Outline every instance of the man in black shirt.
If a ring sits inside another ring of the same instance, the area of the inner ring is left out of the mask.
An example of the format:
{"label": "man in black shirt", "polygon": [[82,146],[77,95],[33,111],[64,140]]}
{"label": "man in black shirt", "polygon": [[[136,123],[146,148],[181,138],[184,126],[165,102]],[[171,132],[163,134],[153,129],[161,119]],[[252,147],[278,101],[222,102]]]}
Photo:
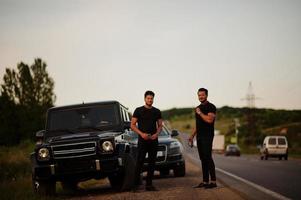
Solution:
{"label": "man in black shirt", "polygon": [[[216,113],[216,107],[211,103],[207,99],[208,94],[208,90],[204,88],[200,88],[198,91],[198,97],[201,104],[196,107],[195,111],[196,127],[193,132],[189,139],[189,142],[192,143],[195,135],[197,135],[197,145],[199,154],[202,164],[203,182],[193,188],[205,187],[203,188],[212,188],[217,187],[216,183],[215,166],[214,162],[212,158],[212,145],[214,134],[214,125]],[[209,184],[209,173],[211,178],[211,182]]]}
{"label": "man in black shirt", "polygon": [[[148,167],[147,172],[146,185],[145,189],[150,191],[154,191],[158,190],[152,185],[152,180],[154,172],[157,153],[158,136],[162,129],[162,119],[160,110],[152,106],[155,94],[151,91],[145,91],[144,97],[145,105],[135,109],[131,122],[131,129],[136,132],[139,136],[138,137],[138,147],[137,162],[135,176],[135,190],[138,186],[140,181],[140,176],[146,155],[148,152]],[[138,127],[136,126],[138,123]]]}

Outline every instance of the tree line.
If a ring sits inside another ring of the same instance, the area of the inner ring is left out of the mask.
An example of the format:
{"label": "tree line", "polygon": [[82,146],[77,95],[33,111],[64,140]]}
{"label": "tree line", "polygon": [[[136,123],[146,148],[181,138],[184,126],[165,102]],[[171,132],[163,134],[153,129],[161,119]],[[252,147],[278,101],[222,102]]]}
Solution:
{"label": "tree line", "polygon": [[[286,134],[292,146],[301,147],[301,110],[280,110],[260,108],[238,108],[226,106],[217,109],[217,120],[232,119],[233,123],[228,127],[228,131],[224,134],[227,136],[235,136],[235,128],[234,119],[238,118],[240,122],[240,126],[238,128],[239,132],[239,136],[242,142],[246,145],[256,145],[260,144],[265,136],[269,134],[277,135],[282,134]],[[162,112],[163,118],[169,120],[173,120],[178,118],[181,116],[186,116],[186,118],[194,119],[194,108],[173,108]],[[281,133],[281,129],[287,129],[286,133]]]}
{"label": "tree line", "polygon": [[0,145],[4,145],[9,146],[19,144],[21,141],[34,138],[35,132],[41,129],[44,129],[46,114],[47,109],[53,106],[56,99],[54,92],[54,80],[49,75],[47,71],[47,65],[41,58],[36,58],[31,66],[22,62],[18,63],[16,69],[6,68],[0,87]]}

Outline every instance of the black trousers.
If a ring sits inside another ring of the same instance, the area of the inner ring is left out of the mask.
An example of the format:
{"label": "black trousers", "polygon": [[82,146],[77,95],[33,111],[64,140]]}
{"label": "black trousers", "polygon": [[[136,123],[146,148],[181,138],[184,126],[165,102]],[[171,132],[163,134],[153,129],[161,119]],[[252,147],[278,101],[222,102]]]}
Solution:
{"label": "black trousers", "polygon": [[199,137],[201,138],[197,138],[197,144],[199,156],[202,164],[203,182],[209,182],[209,175],[210,173],[211,181],[216,181],[215,166],[214,162],[212,158],[212,147],[213,137]]}
{"label": "black trousers", "polygon": [[157,153],[158,140],[144,140],[140,138],[139,137],[138,144],[137,161],[136,165],[135,180],[135,184],[138,185],[140,181],[140,176],[142,171],[143,165],[145,161],[146,153],[148,153],[148,159],[147,157],[148,163],[147,170],[146,185],[152,185],[152,181],[155,168],[155,164]]}

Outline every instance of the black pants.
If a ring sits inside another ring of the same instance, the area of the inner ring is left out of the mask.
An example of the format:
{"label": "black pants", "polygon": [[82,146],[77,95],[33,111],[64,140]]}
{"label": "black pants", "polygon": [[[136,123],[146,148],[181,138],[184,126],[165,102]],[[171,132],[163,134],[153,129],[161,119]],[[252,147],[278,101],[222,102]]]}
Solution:
{"label": "black pants", "polygon": [[216,181],[215,166],[214,162],[212,158],[212,147],[213,137],[199,137],[201,138],[197,138],[197,144],[200,160],[201,158],[202,168],[203,178],[203,182],[209,182],[209,175],[210,173],[211,181]]}
{"label": "black pants", "polygon": [[138,147],[137,160],[135,176],[135,184],[138,185],[140,181],[140,175],[142,171],[143,165],[145,161],[146,153],[148,153],[148,159],[147,157],[148,163],[147,172],[146,185],[152,185],[152,181],[155,168],[155,164],[157,153],[158,140],[148,140],[146,141],[140,138],[139,137],[138,143]]}

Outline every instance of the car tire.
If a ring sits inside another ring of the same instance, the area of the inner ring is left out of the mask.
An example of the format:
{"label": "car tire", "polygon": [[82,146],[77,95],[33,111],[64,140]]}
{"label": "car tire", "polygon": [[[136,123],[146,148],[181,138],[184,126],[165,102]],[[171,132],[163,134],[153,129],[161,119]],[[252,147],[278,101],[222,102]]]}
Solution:
{"label": "car tire", "polygon": [[288,155],[287,153],[284,157],[285,160],[288,160]]}
{"label": "car tire", "polygon": [[164,169],[160,170],[160,175],[161,177],[168,176],[170,172],[170,170],[168,169]]}
{"label": "car tire", "polygon": [[279,156],[279,160],[282,160],[282,156]]}
{"label": "car tire", "polygon": [[121,189],[122,183],[121,179],[120,181],[120,176],[122,176],[122,174],[121,173],[118,173],[110,175],[108,177],[110,184],[113,189],[113,190],[117,190],[117,191]]}
{"label": "car tire", "polygon": [[174,173],[174,176],[177,177],[184,177],[186,173],[185,164],[184,162],[184,164],[177,167],[173,169]]}
{"label": "car tire", "polygon": [[77,184],[79,183],[76,181],[63,181],[62,183],[62,187],[65,192],[69,193],[73,193],[77,191],[78,189]]}
{"label": "car tire", "polygon": [[35,194],[39,195],[40,196],[54,196],[56,191],[56,182],[51,180],[36,180],[34,173],[32,176],[32,186]]}
{"label": "car tire", "polygon": [[125,154],[121,157],[123,158],[124,166],[124,167],[120,172],[110,175],[108,178],[113,189],[115,190],[122,191],[126,191],[132,189],[134,185],[135,177],[135,171],[136,167],[135,160],[132,155],[128,154]]}

